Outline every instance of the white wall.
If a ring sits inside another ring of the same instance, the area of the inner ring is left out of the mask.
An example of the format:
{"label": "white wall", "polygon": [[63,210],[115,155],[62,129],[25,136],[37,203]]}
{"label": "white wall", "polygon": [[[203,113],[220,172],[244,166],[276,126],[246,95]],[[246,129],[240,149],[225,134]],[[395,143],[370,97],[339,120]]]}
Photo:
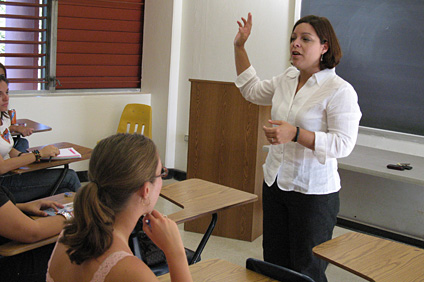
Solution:
{"label": "white wall", "polygon": [[144,35],[143,40],[143,56],[142,93],[151,93],[152,119],[152,138],[157,146],[162,160],[165,160],[166,133],[168,105],[170,59],[171,41],[173,1],[167,0],[146,0],[145,7]]}
{"label": "white wall", "polygon": [[[117,128],[122,111],[126,104],[131,103],[139,103],[150,104],[150,94],[134,94],[124,93],[117,95],[70,95],[69,93],[64,96],[20,96],[12,95],[10,98],[10,108],[16,109],[17,113],[17,118],[28,118],[52,127],[52,131],[39,133],[35,133],[27,138],[31,146],[36,146],[53,143],[62,142],[69,142],[92,148],[96,145],[97,141],[112,134],[116,133]],[[71,164],[70,167],[78,171],[88,169],[88,161],[84,161]]]}
{"label": "white wall", "polygon": [[186,171],[187,163],[187,144],[184,140],[184,135],[188,134],[189,109],[190,101],[190,86],[189,79],[198,79],[222,81],[235,81],[235,72],[233,48],[233,41],[238,29],[237,20],[251,12],[253,16],[253,27],[251,36],[246,47],[252,63],[262,78],[269,78],[278,74],[288,66],[289,53],[288,49],[289,35],[293,21],[294,0],[287,1],[271,0],[258,1],[254,0],[237,0],[233,1],[217,0],[183,0],[183,6],[182,39],[178,107],[178,120],[176,142],[176,168]]}

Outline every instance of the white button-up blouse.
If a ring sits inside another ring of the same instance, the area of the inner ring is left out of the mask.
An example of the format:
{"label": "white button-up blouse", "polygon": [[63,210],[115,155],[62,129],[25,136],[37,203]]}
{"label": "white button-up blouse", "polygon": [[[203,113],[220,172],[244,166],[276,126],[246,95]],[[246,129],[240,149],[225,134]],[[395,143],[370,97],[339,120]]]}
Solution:
{"label": "white button-up blouse", "polygon": [[264,167],[264,179],[268,186],[272,186],[277,176],[277,182],[279,189],[287,191],[295,191],[306,194],[326,194],[337,192],[340,188],[340,179],[337,169],[337,158],[347,157],[353,149],[356,142],[361,112],[358,103],[358,97],[353,87],[335,73],[335,69],[325,69],[314,74],[296,94],[299,72],[295,67],[290,67],[283,73],[269,80],[260,81],[252,65],[236,78],[235,83],[246,100],[259,105],[272,105],[271,116],[272,120],[282,120],[304,129],[315,132],[315,150],[311,150],[297,143],[291,142],[285,144],[271,145]]}

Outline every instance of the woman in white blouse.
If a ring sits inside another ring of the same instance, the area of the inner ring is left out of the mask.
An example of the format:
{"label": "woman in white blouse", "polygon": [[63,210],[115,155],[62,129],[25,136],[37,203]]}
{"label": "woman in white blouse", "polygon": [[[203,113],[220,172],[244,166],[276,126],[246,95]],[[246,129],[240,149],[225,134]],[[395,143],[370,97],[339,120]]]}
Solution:
{"label": "woman in white blouse", "polygon": [[325,17],[309,16],[301,18],[293,28],[290,41],[290,56],[292,65],[281,74],[269,80],[260,80],[250,62],[244,46],[250,34],[252,26],[252,17],[249,12],[248,18],[238,22],[239,30],[234,41],[235,59],[237,75],[236,83],[245,99],[258,105],[272,105],[270,124],[262,128],[271,146],[264,168],[263,203],[264,220],[263,243],[265,261],[284,266],[303,273],[311,277],[316,281],[327,281],[325,274],[327,263],[313,256],[312,247],[331,239],[339,208],[340,177],[337,171],[337,158],[348,156],[353,149],[356,141],[361,114],[356,93],[352,86],[335,73],[335,66],[339,63],[342,53],[335,33],[329,21]]}

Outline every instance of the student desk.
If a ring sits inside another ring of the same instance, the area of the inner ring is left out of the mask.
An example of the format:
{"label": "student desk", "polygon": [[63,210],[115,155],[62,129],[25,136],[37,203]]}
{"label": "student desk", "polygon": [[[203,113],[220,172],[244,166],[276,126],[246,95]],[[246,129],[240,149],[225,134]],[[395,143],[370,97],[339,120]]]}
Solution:
{"label": "student desk", "polygon": [[[49,238],[33,243],[24,243],[13,241],[8,242],[0,246],[0,256],[11,256],[15,255],[34,249],[56,242],[58,235],[56,235]],[[64,193],[48,197],[45,199],[56,201],[62,204],[65,204],[73,201],[74,192],[72,197],[64,197]]]}
{"label": "student desk", "polygon": [[[241,282],[239,281],[248,282],[266,282],[277,281],[261,274],[255,272],[247,269],[241,266],[233,264],[227,261],[219,259],[212,259],[210,260],[202,261],[198,263],[189,266],[190,272],[194,281],[199,282],[206,281],[210,281]],[[169,273],[163,275],[158,277],[159,281],[164,282],[171,281]]]}
{"label": "student desk", "polygon": [[[34,128],[33,133],[49,131],[53,130],[52,129],[52,128],[46,125],[33,121],[29,119],[17,119],[17,125],[22,124],[26,124],[25,126],[30,128]],[[20,134],[16,132],[12,132],[12,135],[17,135],[19,136]]]}
{"label": "student desk", "polygon": [[162,197],[182,208],[182,210],[167,216],[178,224],[182,223],[207,215],[212,215],[211,221],[200,243],[193,256],[192,262],[197,260],[206,244],[214,228],[217,221],[217,213],[232,207],[243,205],[257,201],[258,197],[257,195],[249,193],[228,187],[200,179],[193,178],[168,185],[162,188],[161,193]]}
{"label": "student desk", "polygon": [[[11,171],[16,174],[20,174],[33,171],[54,167],[62,165],[67,166],[71,163],[89,159],[91,156],[92,149],[75,144],[67,142],[61,142],[59,143],[50,144],[55,146],[60,149],[63,148],[73,147],[75,149],[81,154],[81,158],[77,158],[60,160],[42,161],[38,163],[32,163],[26,166],[21,167]],[[46,146],[41,146],[29,148],[28,151],[39,150]]]}
{"label": "student desk", "polygon": [[[67,148],[72,147],[76,150],[81,154],[81,158],[77,158],[60,160],[42,161],[38,163],[33,163],[28,165],[11,171],[12,173],[19,174],[43,169],[50,168],[62,165],[64,166],[64,168],[61,175],[55,184],[52,188],[51,195],[55,194],[56,191],[60,185],[69,169],[69,163],[76,162],[86,160],[90,158],[91,156],[92,149],[71,143],[67,142],[63,142],[59,143],[51,144],[60,149],[63,148]],[[29,148],[28,151],[39,150],[45,146],[40,146],[38,147]]]}
{"label": "student desk", "polygon": [[370,281],[377,281],[386,282],[400,281],[404,282],[413,281],[423,281],[424,277],[424,249],[418,248],[403,244],[356,232],[350,232],[323,243],[313,248],[313,253],[318,257]]}

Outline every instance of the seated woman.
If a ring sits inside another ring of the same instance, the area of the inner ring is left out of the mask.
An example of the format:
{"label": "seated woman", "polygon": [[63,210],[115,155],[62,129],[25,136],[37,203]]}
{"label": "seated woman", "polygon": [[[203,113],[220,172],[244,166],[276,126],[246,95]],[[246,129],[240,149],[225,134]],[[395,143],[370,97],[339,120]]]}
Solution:
{"label": "seated woman", "polygon": [[[8,81],[4,76],[0,76],[0,109],[1,113],[0,126],[0,185],[7,187],[10,192],[14,195],[16,202],[21,203],[48,196],[53,186],[62,173],[62,169],[48,169],[25,173],[18,175],[4,175],[12,170],[35,162],[39,162],[41,158],[46,157],[55,156],[59,154],[59,149],[51,145],[46,146],[39,151],[34,151],[30,153],[22,153],[13,148],[13,140],[9,130],[10,123],[10,119],[7,113],[9,101],[8,88]],[[75,192],[81,185],[75,171],[69,170],[56,193],[61,193],[70,191]]]}
{"label": "seated woman", "polygon": [[[64,208],[61,204],[52,201],[40,200],[33,202],[21,204],[14,204],[14,198],[6,188],[0,186],[0,244],[13,240],[28,243],[32,243],[50,237],[59,233],[62,229],[65,216],[54,216],[44,217],[48,215],[41,210],[49,208],[54,208],[57,212],[57,207]],[[49,245],[9,257],[0,257],[1,281],[45,281],[45,275],[49,258],[55,244]],[[33,220],[23,213],[42,217],[36,220]]]}
{"label": "seated woman", "polygon": [[88,175],[91,182],[79,190],[74,200],[74,217],[65,228],[52,254],[47,273],[47,281],[158,281],[155,275],[145,263],[133,255],[128,244],[129,237],[140,217],[144,215],[143,229],[156,245],[164,251],[168,264],[172,281],[192,281],[183,244],[176,223],[157,211],[153,209],[159,196],[162,185],[162,165],[155,145],[150,139],[142,135],[134,134],[116,134],[99,142],[93,151],[90,159]]}

